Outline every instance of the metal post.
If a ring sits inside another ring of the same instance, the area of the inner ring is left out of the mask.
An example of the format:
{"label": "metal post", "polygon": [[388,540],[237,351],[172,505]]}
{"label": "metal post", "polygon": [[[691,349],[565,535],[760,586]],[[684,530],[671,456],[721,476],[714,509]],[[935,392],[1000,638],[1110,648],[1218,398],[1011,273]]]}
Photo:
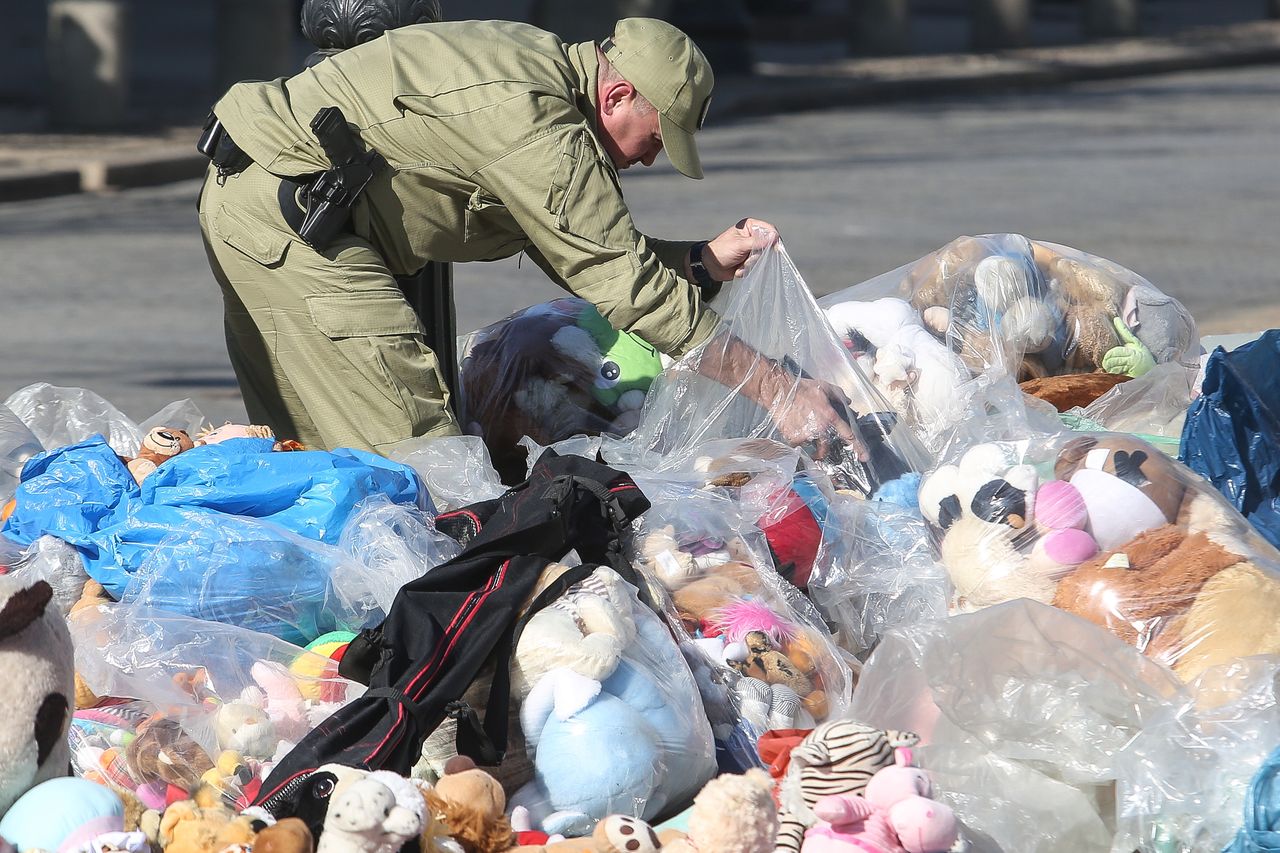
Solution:
{"label": "metal post", "polygon": [[[310,66],[335,53],[373,39],[387,30],[412,24],[433,22],[442,20],[439,0],[305,0],[301,13],[302,32],[318,49],[305,63]],[[457,353],[456,324],[451,265],[446,262],[429,262],[415,274],[396,277],[406,299],[422,322],[426,343],[436,355],[442,375],[451,393],[451,400],[457,400]]]}
{"label": "metal post", "polygon": [[909,41],[908,0],[848,0],[848,9],[850,24],[848,43],[850,53],[856,56],[900,54],[907,52]]}
{"label": "metal post", "polygon": [[127,3],[123,0],[51,0],[48,7],[48,26],[46,50],[50,85],[50,124],[56,127],[80,129],[107,129],[120,126],[127,121],[128,84]]}
{"label": "metal post", "polygon": [[1136,35],[1139,29],[1139,0],[1086,0],[1083,4],[1083,29],[1087,38],[1123,37]]}
{"label": "metal post", "polygon": [[971,44],[974,50],[985,51],[1018,47],[1026,45],[1028,41],[1030,10],[1030,0],[970,0]]}

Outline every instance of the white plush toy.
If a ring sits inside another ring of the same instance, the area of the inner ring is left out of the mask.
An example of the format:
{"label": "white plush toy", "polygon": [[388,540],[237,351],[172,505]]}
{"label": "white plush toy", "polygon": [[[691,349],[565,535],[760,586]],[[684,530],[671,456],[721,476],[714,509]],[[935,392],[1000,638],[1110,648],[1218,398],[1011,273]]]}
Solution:
{"label": "white plush toy", "polygon": [[522,700],[543,676],[555,668],[564,667],[590,679],[601,680],[609,676],[616,668],[623,652],[636,638],[636,627],[632,618],[627,585],[612,569],[600,567],[578,585],[572,595],[563,597],[532,616],[521,633],[512,659],[511,676],[513,693]]}
{"label": "white plush toy", "polygon": [[328,808],[316,853],[392,853],[410,839],[420,834],[423,828],[424,812],[421,803],[416,811],[398,803],[396,794],[380,772],[361,777],[338,795]]}
{"label": "white plush toy", "polygon": [[[899,410],[899,414],[910,419],[926,433],[932,434],[954,421],[964,409],[960,388],[972,378],[962,360],[925,329],[919,314],[906,302],[898,298],[887,297],[870,302],[846,302],[826,308],[828,319],[837,333],[848,340],[853,332],[865,339],[875,350],[869,378]],[[907,390],[908,410],[902,410],[901,404],[903,388]]]}
{"label": "white plush toy", "polygon": [[50,604],[54,591],[43,579],[28,586],[13,575],[0,575],[0,669],[5,681],[0,707],[4,711],[0,730],[0,815],[4,814],[19,796],[39,783],[69,774],[70,752],[67,736],[73,710],[74,690],[74,649],[64,617]]}

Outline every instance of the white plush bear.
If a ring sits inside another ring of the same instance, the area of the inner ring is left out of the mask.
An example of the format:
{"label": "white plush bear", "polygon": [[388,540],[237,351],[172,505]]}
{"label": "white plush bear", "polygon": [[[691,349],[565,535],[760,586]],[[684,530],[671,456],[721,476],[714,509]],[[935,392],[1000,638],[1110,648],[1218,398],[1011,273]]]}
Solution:
{"label": "white plush bear", "polygon": [[[964,402],[960,391],[971,375],[960,358],[926,330],[919,315],[907,302],[897,298],[888,297],[869,302],[850,301],[831,306],[826,311],[829,321],[837,333],[849,340],[855,332],[875,348],[869,377],[880,391],[899,409],[899,413],[928,435],[935,434],[961,416]],[[863,359],[859,364],[866,370],[867,361]]]}
{"label": "white plush bear", "polygon": [[612,570],[602,567],[597,569],[577,587],[572,595],[564,597],[532,616],[521,633],[512,659],[511,674],[513,694],[522,701],[542,676],[554,669],[563,667],[596,681],[606,679],[617,666],[624,649],[636,639],[636,627],[630,613],[628,585]]}

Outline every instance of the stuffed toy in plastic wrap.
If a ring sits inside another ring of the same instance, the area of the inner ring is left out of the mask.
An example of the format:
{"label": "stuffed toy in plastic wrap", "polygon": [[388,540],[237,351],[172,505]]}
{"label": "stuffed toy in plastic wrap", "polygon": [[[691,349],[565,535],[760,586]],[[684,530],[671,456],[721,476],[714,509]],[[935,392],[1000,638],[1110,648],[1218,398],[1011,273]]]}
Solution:
{"label": "stuffed toy in plastic wrap", "polygon": [[1250,655],[1280,653],[1280,633],[1272,617],[1280,603],[1280,557],[1215,491],[1190,471],[1141,440],[1122,434],[1064,434],[1045,440],[973,445],[953,464],[942,465],[923,479],[919,493],[921,510],[938,535],[940,558],[955,588],[954,609],[971,610],[1018,598],[1029,598],[1070,611],[1110,631],[1189,680],[1212,666]]}
{"label": "stuffed toy in plastic wrap", "polygon": [[[977,388],[969,383],[978,375],[1010,376],[1019,381],[1098,371],[1131,377],[1141,376],[1157,364],[1179,362],[1194,365],[1200,352],[1195,322],[1181,304],[1140,276],[1108,260],[1066,247],[1010,233],[958,238],[920,260],[821,299],[831,323],[875,386],[928,442],[965,413],[967,399]],[[1108,389],[1112,381],[1102,380],[1080,387],[1047,387],[1041,392],[1078,406]]]}
{"label": "stuffed toy in plastic wrap", "polygon": [[533,306],[473,334],[462,359],[460,376],[461,420],[467,432],[483,436],[496,469],[507,479],[521,479],[526,466],[518,441],[524,435],[544,445],[581,433],[625,435],[635,426],[649,386],[664,366],[658,351],[633,333],[613,329],[590,302],[576,298],[565,298]]}
{"label": "stuffed toy in plastic wrap", "polygon": [[638,807],[639,816],[652,820],[686,804],[716,771],[710,728],[691,673],[659,617],[641,604],[635,591],[610,568],[600,567],[555,602],[534,614],[521,631],[512,660],[512,693],[520,702],[520,722],[534,769],[533,779],[513,794],[510,805],[526,808],[532,821],[550,834],[586,835],[601,817]]}

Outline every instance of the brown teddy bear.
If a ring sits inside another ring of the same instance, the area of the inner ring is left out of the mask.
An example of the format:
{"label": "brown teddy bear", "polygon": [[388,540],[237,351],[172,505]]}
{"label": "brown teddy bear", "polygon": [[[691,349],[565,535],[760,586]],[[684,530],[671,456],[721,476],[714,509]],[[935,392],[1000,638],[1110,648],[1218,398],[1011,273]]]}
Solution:
{"label": "brown teddy bear", "polygon": [[435,824],[461,845],[465,853],[500,853],[515,845],[515,836],[505,812],[506,798],[502,786],[495,777],[475,767],[469,759],[459,757],[450,761],[433,789],[424,792],[428,810]]}
{"label": "brown teddy bear", "polygon": [[1167,634],[1177,640],[1157,652],[1184,680],[1191,681],[1209,668],[1247,656],[1280,654],[1280,621],[1275,617],[1280,611],[1280,579],[1248,561],[1241,561],[1221,571],[1205,582],[1186,612],[1173,620]]}
{"label": "brown teddy bear", "polygon": [[161,781],[186,791],[192,791],[200,782],[203,775],[214,768],[213,762],[205,751],[184,731],[176,720],[158,715],[139,725],[135,736],[126,746],[125,755],[128,765],[142,781],[148,783]]}
{"label": "brown teddy bear", "polygon": [[216,792],[196,790],[191,799],[177,801],[168,806],[159,818],[156,837],[149,840],[159,845],[167,853],[219,853],[229,848],[250,849],[254,844],[257,833],[253,820],[247,816],[239,816],[221,803]]}
{"label": "brown teddy bear", "polygon": [[1221,571],[1242,561],[1242,557],[1230,553],[1201,533],[1190,534],[1175,525],[1166,525],[1141,534],[1121,548],[1105,552],[1082,564],[1059,582],[1053,602],[1055,606],[1088,619],[1126,642],[1150,653],[1167,646],[1177,631],[1171,631],[1171,622],[1190,607],[1206,582]]}
{"label": "brown teddy bear", "polygon": [[252,847],[253,853],[311,853],[314,849],[314,837],[304,821],[295,817],[282,819],[258,832]]}
{"label": "brown teddy bear", "polygon": [[138,485],[160,465],[182,452],[192,449],[195,445],[190,435],[184,430],[172,427],[156,427],[149,431],[142,441],[137,455],[127,460],[126,464]]}
{"label": "brown teddy bear", "polygon": [[1130,379],[1127,375],[1102,372],[1092,372],[1041,377],[1021,382],[1020,387],[1024,393],[1047,402],[1060,412],[1066,412],[1076,407],[1084,408],[1119,384]]}

